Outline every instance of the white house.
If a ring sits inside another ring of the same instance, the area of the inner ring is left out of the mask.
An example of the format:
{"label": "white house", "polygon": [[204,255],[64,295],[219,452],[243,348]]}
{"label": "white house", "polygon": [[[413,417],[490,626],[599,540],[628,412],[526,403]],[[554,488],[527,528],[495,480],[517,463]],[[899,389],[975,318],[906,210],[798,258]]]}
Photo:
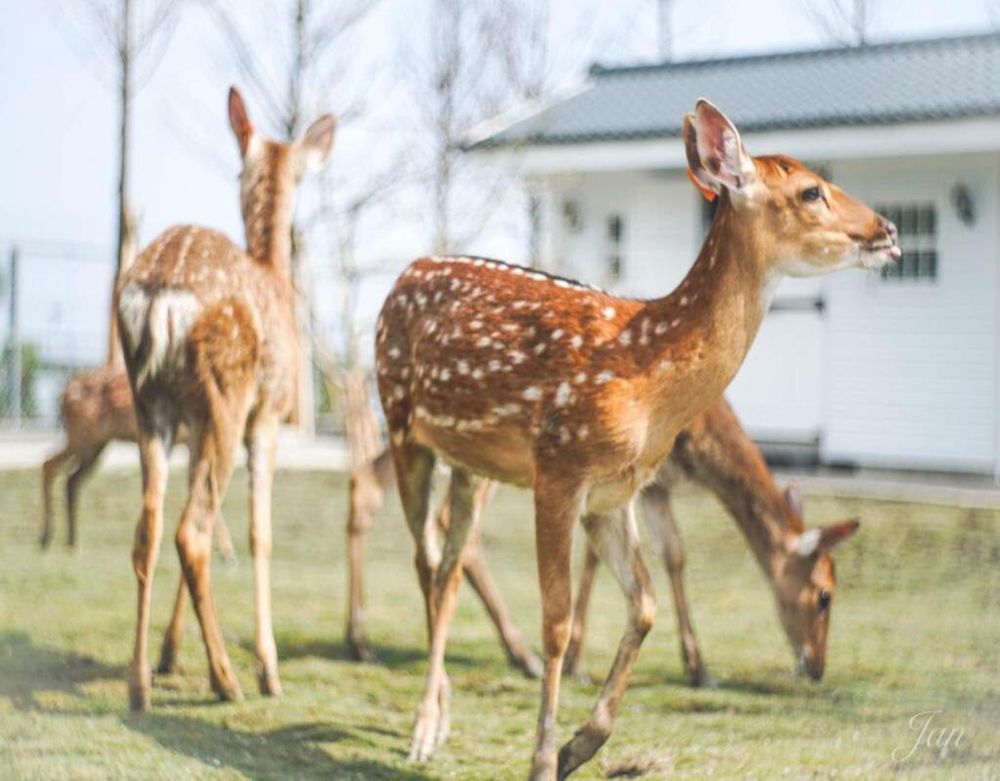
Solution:
{"label": "white house", "polygon": [[540,195],[540,260],[545,267],[639,297],[662,295],[678,283],[693,261],[708,221],[707,204],[687,181],[679,122],[700,95],[710,98],[736,122],[752,155],[780,151],[800,158],[896,221],[905,255],[894,273],[847,271],[816,280],[788,280],[780,290],[756,344],[728,393],[750,433],[760,440],[811,446],[823,462],[1000,473],[1000,272],[1000,35],[986,35],[724,59],[611,68],[593,67],[586,88],[471,143],[476,155],[510,155]]}

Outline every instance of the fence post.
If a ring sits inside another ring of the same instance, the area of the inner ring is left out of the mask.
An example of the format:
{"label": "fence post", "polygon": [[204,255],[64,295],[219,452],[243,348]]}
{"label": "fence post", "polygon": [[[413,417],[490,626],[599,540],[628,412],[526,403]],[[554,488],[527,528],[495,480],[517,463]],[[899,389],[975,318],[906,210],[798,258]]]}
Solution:
{"label": "fence post", "polygon": [[16,427],[22,423],[21,372],[21,351],[18,316],[18,283],[19,249],[16,245],[12,247],[10,256],[9,289],[10,306],[9,315],[8,350],[9,362],[8,366],[10,394],[10,414]]}

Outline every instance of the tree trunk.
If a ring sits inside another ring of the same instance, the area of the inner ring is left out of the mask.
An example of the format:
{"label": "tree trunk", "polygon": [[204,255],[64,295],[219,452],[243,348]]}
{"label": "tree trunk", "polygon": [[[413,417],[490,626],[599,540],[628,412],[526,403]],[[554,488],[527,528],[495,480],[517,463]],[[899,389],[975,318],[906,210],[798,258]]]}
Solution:
{"label": "tree trunk", "polygon": [[[121,0],[119,41],[120,81],[120,115],[118,201],[118,227],[116,255],[115,285],[124,268],[130,261],[130,253],[134,256],[136,238],[134,234],[134,224],[128,204],[128,154],[129,150],[132,50],[131,23],[132,0]],[[121,360],[114,299],[113,302],[108,342],[107,364],[115,365]]]}

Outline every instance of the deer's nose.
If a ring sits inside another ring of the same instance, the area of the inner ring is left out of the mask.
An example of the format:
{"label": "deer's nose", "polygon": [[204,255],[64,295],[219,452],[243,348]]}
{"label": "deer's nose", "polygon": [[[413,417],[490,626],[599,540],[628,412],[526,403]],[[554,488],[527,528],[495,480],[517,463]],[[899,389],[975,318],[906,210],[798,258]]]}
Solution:
{"label": "deer's nose", "polygon": [[879,228],[890,241],[894,244],[897,242],[898,236],[898,232],[896,227],[893,222],[881,215],[877,215]]}

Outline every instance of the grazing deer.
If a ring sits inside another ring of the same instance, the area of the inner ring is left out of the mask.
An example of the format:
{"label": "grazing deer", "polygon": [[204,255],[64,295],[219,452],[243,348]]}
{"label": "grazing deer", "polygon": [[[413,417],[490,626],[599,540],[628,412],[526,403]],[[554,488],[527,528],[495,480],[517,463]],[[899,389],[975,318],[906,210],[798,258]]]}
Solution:
{"label": "grazing deer", "polygon": [[[73,467],[66,484],[66,509],[68,525],[68,545],[76,546],[76,512],[79,488],[94,468],[107,445],[114,441],[137,442],[138,436],[134,407],[128,376],[123,367],[112,364],[82,371],[70,377],[60,397],[60,418],[65,434],[65,446],[45,461],[42,468],[43,522],[39,543],[44,550],[51,543],[53,524],[52,485],[60,469],[67,462],[71,460]],[[222,557],[229,562],[235,559],[233,545],[225,523],[220,513],[216,527],[216,535]],[[186,441],[186,431],[181,427],[178,433],[178,441]]]}
{"label": "grazing deer", "polygon": [[[377,376],[404,514],[417,547],[416,566],[427,609],[430,655],[424,695],[416,713],[410,758],[426,761],[450,729],[450,687],[444,668],[444,650],[461,574],[461,555],[474,523],[473,503],[476,475],[533,488],[538,572],[541,589],[544,663],[542,697],[530,777],[537,779],[563,778],[589,759],[607,739],[642,641],[654,621],[655,600],[639,548],[631,500],[652,478],[684,426],[721,396],[751,345],[782,276],[817,274],[848,267],[878,268],[899,255],[892,224],[794,160],[785,156],[749,157],[733,124],[709,102],[701,99],[684,119],[684,143],[692,175],[719,196],[719,207],[695,264],[674,293],[652,301],[627,300],[560,278],[482,258],[420,258],[403,271],[381,310],[376,337]],[[573,526],[580,517],[592,545],[618,581],[628,602],[628,622],[615,659],[590,718],[556,754],[556,714],[560,678],[571,627],[571,543]],[[427,519],[433,465],[439,456],[451,463],[450,523],[441,553]]]}
{"label": "grazing deer", "polygon": [[[671,509],[671,491],[684,476],[710,489],[723,503],[747,540],[774,593],[777,610],[800,672],[818,681],[823,676],[832,599],[836,588],[834,564],[829,551],[856,531],[859,523],[854,519],[806,530],[798,490],[791,484],[782,492],[776,484],[759,449],[745,433],[730,405],[722,398],[678,434],[670,459],[662,465],[654,480],[641,491],[644,514],[655,545],[666,566],[676,608],[683,665],[691,685],[700,686],[709,680],[693,629],[683,583],[684,547]],[[571,637],[565,660],[566,672],[577,673],[591,588],[598,561],[597,553],[588,546],[574,611]]]}
{"label": "grazing deer", "polygon": [[189,492],[176,532],[176,546],[207,650],[212,688],[222,700],[241,698],[216,618],[210,583],[211,530],[230,477],[236,448],[241,437],[247,448],[250,483],[250,543],[255,579],[257,673],[262,694],[280,694],[270,606],[271,495],[278,424],[291,413],[296,391],[298,350],[291,278],[291,226],[296,185],[305,172],[323,165],[332,145],[335,123],[329,114],[318,119],[297,142],[279,143],[264,138],[252,127],[238,91],[229,90],[229,120],[242,157],[241,204],[247,243],[246,253],[217,231],[189,226],[170,228],[146,249],[120,281],[118,291],[119,329],[135,403],[143,477],[143,508],[134,539],[133,564],[138,583],[136,639],[129,677],[130,705],[136,711],[150,708],[150,674],[147,653],[150,595],[162,532],[167,453],[180,423],[189,429]]}
{"label": "grazing deer", "polygon": [[[783,493],[776,485],[760,451],[745,433],[728,403],[722,398],[679,434],[668,461],[662,465],[653,481],[642,489],[643,513],[670,579],[679,629],[682,660],[689,683],[698,687],[710,680],[693,629],[683,581],[684,547],[671,509],[671,494],[677,483],[687,477],[716,493],[746,538],[772,588],[786,636],[792,646],[800,671],[818,680],[823,675],[828,626],[836,580],[829,549],[852,534],[859,525],[853,520],[817,528],[813,534],[806,531],[797,490],[790,484]],[[371,660],[363,624],[362,581],[364,537],[376,512],[382,507],[384,492],[396,484],[388,450],[364,467],[352,471],[348,528],[351,588],[347,643],[355,659]],[[513,623],[485,565],[478,539],[470,539],[463,554],[463,571],[492,618],[511,663],[533,677],[539,674],[540,664],[524,643],[521,632]],[[588,604],[599,558],[588,545],[574,610],[571,637],[564,661],[565,674],[578,673]],[[486,493],[476,496],[476,513],[484,510]],[[447,520],[439,518],[439,528],[447,528]]]}

